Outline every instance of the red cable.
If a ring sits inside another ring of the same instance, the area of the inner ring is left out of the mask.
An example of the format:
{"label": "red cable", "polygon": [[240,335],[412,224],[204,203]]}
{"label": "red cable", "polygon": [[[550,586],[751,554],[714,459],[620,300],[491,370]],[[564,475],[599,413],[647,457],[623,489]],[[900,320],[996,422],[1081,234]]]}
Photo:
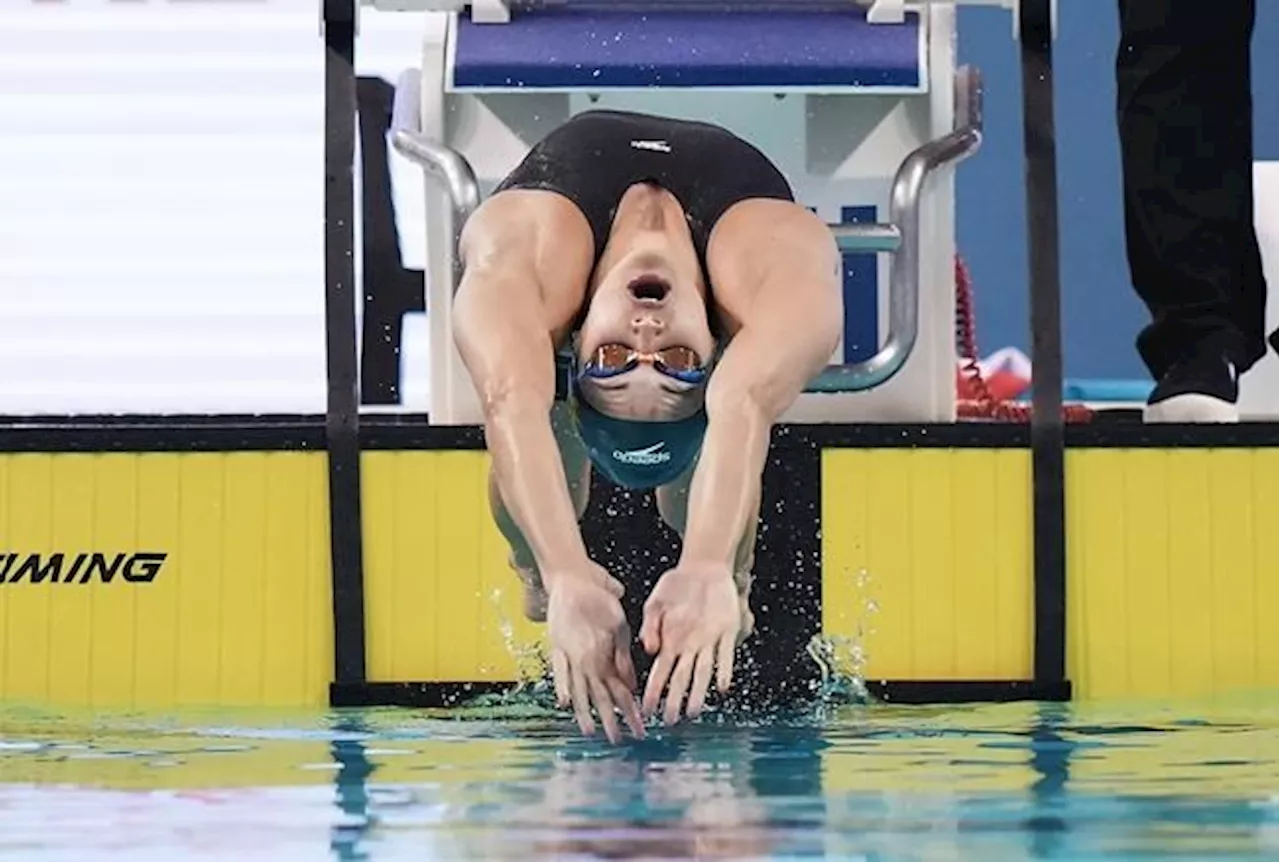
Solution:
{"label": "red cable", "polygon": [[[957,410],[959,418],[1019,422],[1030,422],[1031,410],[1029,405],[999,400],[991,392],[982,376],[978,361],[978,352],[971,276],[963,260],[957,255],[955,259],[956,309],[955,333],[957,350],[962,361],[961,374],[977,397],[958,401]],[[1088,423],[1093,417],[1093,410],[1082,404],[1063,404],[1064,421],[1071,423]]]}

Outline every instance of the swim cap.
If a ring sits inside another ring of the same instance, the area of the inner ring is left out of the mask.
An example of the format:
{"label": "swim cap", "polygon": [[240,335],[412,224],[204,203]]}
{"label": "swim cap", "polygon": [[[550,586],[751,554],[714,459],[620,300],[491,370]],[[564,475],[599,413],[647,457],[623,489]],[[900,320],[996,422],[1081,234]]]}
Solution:
{"label": "swim cap", "polygon": [[685,419],[667,422],[644,422],[616,419],[600,413],[579,397],[571,399],[572,411],[579,434],[595,467],[616,485],[633,490],[649,490],[676,480],[692,463],[700,451],[706,427],[706,416],[703,410]]}

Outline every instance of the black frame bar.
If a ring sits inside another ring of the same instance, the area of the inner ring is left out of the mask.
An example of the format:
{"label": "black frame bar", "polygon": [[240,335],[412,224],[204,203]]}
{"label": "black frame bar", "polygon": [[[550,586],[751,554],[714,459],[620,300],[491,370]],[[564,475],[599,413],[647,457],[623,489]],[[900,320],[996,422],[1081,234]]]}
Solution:
{"label": "black frame bar", "polygon": [[366,680],[364,590],[361,503],[358,364],[356,338],[356,313],[354,161],[357,126],[357,100],[354,62],[358,0],[323,0],[322,23],[325,48],[325,317],[327,388],[325,435],[328,463],[334,657],[334,682],[341,684],[360,684]]}
{"label": "black frame bar", "polygon": [[1018,8],[1024,141],[1033,386],[1030,443],[1032,460],[1034,587],[1034,681],[1044,687],[1066,680],[1066,541],[1064,476],[1063,363],[1061,338],[1059,232],[1052,50],[1053,34],[1052,0],[1020,0]]}
{"label": "black frame bar", "polygon": [[[867,680],[866,687],[871,700],[885,703],[919,705],[1022,702],[1028,701],[1065,702],[1071,699],[1070,686],[1064,682],[1052,685],[1042,685],[1033,681],[1011,680]],[[377,682],[331,687],[330,706],[337,708],[388,706],[414,708],[446,708],[464,705],[479,696],[501,696],[515,691],[520,686],[514,682],[483,681],[465,682],[407,682]],[[796,691],[786,692],[781,685],[772,685],[744,699],[734,697],[735,702],[748,703],[753,710],[769,705],[791,708],[815,701],[815,696]]]}

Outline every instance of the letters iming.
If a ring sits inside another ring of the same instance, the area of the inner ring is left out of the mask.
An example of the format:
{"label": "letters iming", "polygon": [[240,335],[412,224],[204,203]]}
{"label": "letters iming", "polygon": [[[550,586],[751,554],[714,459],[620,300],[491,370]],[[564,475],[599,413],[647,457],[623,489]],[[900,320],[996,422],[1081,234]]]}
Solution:
{"label": "letters iming", "polygon": [[24,582],[38,584],[43,582],[87,584],[96,579],[104,583],[111,583],[118,574],[125,583],[150,583],[156,578],[167,558],[167,552],[147,552],[106,554],[95,552],[70,554],[59,552],[49,554],[0,552],[0,585]]}

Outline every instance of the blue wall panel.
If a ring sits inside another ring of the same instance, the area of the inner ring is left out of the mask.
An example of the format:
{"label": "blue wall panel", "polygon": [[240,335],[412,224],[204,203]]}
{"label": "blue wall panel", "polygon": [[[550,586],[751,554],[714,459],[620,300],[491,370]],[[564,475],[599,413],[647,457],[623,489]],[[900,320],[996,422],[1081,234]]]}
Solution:
{"label": "blue wall panel", "polygon": [[[1124,251],[1113,66],[1118,30],[1115,0],[1065,0],[1059,3],[1059,36],[1055,46],[1059,179],[1061,202],[1063,302],[1066,372],[1071,377],[1146,377],[1146,373],[1133,347],[1134,337],[1146,321],[1146,311],[1130,287]],[[1012,40],[1009,13],[998,9],[962,8],[960,20],[960,58],[981,68],[986,80],[986,135],[981,152],[960,167],[957,184],[959,214],[958,243],[974,275],[979,346],[985,351],[1009,344],[1029,350],[1020,93],[1017,44]],[[1256,159],[1277,159],[1277,3],[1261,0],[1253,46]]]}

